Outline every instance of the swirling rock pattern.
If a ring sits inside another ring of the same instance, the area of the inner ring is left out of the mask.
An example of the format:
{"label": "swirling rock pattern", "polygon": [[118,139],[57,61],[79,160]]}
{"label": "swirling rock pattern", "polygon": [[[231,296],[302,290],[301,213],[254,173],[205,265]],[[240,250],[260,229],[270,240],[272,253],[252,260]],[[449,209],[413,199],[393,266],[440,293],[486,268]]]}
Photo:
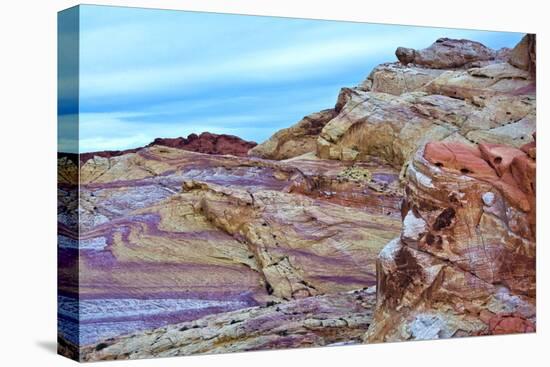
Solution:
{"label": "swirling rock pattern", "polygon": [[341,89],[334,107],[310,115],[259,145],[232,137],[204,133],[183,138],[157,139],[146,147],[123,151],[89,153],[81,155],[59,154],[58,163],[59,352],[77,359],[90,361],[311,346],[525,332],[535,331],[536,175],[535,37],[529,34],[513,49],[492,50],[473,41],[442,39],[424,50],[397,49],[398,62],[378,65],[358,87]]}
{"label": "swirling rock pattern", "polygon": [[[275,302],[285,302],[361,289],[375,284],[375,258],[384,244],[399,233],[399,208],[398,171],[383,163],[362,164],[371,174],[368,180],[350,180],[340,175],[351,164],[320,160],[315,157],[306,156],[286,162],[276,162],[253,158],[202,154],[164,146],[154,146],[113,157],[94,156],[80,166],[79,202],[61,193],[59,210],[60,275],[60,301],[61,338],[64,345],[72,343],[94,348],[109,339],[136,332],[199,319],[208,315],[223,315],[234,310],[265,306]],[[366,329],[366,323],[349,333],[349,340],[357,340]],[[69,217],[66,206],[78,204],[78,218]],[[346,333],[326,339],[340,341],[346,340]],[[70,277],[79,273],[77,285]]]}

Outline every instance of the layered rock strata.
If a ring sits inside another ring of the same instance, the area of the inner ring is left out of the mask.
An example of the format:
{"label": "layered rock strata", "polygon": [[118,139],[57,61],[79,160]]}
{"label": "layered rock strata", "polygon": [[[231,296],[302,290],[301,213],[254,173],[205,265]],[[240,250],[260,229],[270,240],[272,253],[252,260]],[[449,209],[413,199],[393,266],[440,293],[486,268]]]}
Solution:
{"label": "layered rock strata", "polygon": [[[399,233],[399,208],[398,171],[380,162],[354,165],[307,156],[279,162],[230,156],[200,154],[179,149],[155,145],[135,152],[108,158],[95,156],[80,166],[80,186],[79,201],[60,194],[59,216],[60,230],[60,311],[62,344],[100,345],[107,339],[142,330],[148,330],[250,307],[263,307],[273,302],[291,302],[295,300],[361,289],[375,284],[375,257],[384,244]],[[71,177],[74,167],[63,158],[59,177]],[[74,218],[66,205],[79,204],[78,218]],[[78,289],[69,278],[75,271],[80,273]],[[353,332],[354,341],[366,328]],[[345,332],[337,340],[345,339]]]}
{"label": "layered rock strata", "polygon": [[333,108],[314,113],[260,145],[206,133],[175,139],[158,139],[146,147],[127,151],[58,156],[58,197],[60,350],[82,360],[122,359],[279,348],[526,332],[536,330],[535,296],[536,211],[535,72],[535,35],[528,35],[513,49],[492,50],[473,41],[442,39],[423,50],[397,49],[398,62],[378,65],[361,85],[342,89]]}
{"label": "layered rock strata", "polygon": [[142,333],[133,334],[116,339],[107,340],[95,346],[83,348],[83,361],[89,361],[177,356],[199,354],[224,353],[234,351],[252,351],[257,350],[321,346],[342,345],[360,342],[362,334],[367,330],[371,321],[375,297],[372,288],[350,292],[311,297],[282,303],[274,302],[266,306],[250,308],[206,317],[193,321],[172,325]]}

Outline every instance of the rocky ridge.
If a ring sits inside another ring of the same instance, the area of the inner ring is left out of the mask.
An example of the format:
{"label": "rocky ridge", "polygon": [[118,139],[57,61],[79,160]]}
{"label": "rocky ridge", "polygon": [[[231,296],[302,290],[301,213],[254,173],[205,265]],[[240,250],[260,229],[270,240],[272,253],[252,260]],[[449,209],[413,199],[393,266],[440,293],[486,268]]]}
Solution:
{"label": "rocky ridge", "polygon": [[[182,137],[174,138],[158,138],[144,147],[150,147],[155,145],[164,146],[207,154],[228,154],[238,156],[246,156],[249,150],[257,145],[255,142],[247,141],[233,135],[219,134],[204,132],[198,135],[193,133],[186,138]],[[82,164],[95,157],[109,158],[137,152],[144,148],[134,148],[125,150],[109,150],[105,151],[81,153],[79,156]]]}
{"label": "rocky ridge", "polygon": [[[60,283],[64,316],[70,321],[75,290],[69,279],[75,267],[81,271],[80,296],[92,311],[81,318],[79,359],[86,360],[120,359],[365,342],[395,341],[535,331],[536,327],[535,298],[536,209],[535,74],[535,36],[528,35],[513,49],[492,50],[473,41],[442,39],[424,50],[397,49],[398,62],[379,65],[360,86],[342,89],[334,108],[310,115],[249,151],[249,158],[183,151],[177,138],[113,157],[92,156],[77,167],[68,157],[60,157],[60,271],[68,280]],[[80,173],[79,229],[74,230],[74,186],[78,179]],[[63,347],[75,342],[70,327],[61,334]]]}
{"label": "rocky ridge", "polygon": [[[427,49],[419,50],[399,48],[396,52],[399,62],[382,64],[375,68],[364,82],[353,88],[342,88],[334,110],[338,114],[330,120],[318,119],[318,124],[324,126],[318,135],[315,151],[319,158],[349,161],[362,161],[374,156],[381,158],[398,168],[402,167],[421,146],[430,141],[461,141],[468,144],[483,142],[512,145],[518,147],[531,141],[535,126],[536,105],[535,101],[534,56],[534,36],[528,34],[513,50],[505,49],[494,51],[476,42],[464,40],[439,39]],[[287,132],[279,132],[265,142],[252,149],[249,154],[271,159],[281,159],[281,153],[266,148],[286,145]],[[291,151],[283,153],[285,158],[291,155]]]}

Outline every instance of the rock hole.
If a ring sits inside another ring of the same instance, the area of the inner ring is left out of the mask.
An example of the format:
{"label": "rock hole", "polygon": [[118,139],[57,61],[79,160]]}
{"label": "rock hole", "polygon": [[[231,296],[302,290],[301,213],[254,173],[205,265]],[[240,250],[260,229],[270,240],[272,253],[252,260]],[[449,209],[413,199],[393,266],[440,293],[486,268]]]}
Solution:
{"label": "rock hole", "polygon": [[437,162],[436,161],[435,166],[439,167],[443,167],[443,164],[441,162]]}
{"label": "rock hole", "polygon": [[502,157],[495,157],[494,159],[494,163],[496,164],[500,164],[502,161]]}
{"label": "rock hole", "polygon": [[451,225],[452,221],[455,217],[456,213],[454,208],[446,208],[439,214],[435,221],[433,225],[433,229],[438,231]]}
{"label": "rock hole", "polygon": [[101,350],[106,348],[107,346],[108,348],[108,344],[104,343],[99,343],[95,348],[96,351],[101,351]]}
{"label": "rock hole", "polygon": [[435,240],[435,237],[430,233],[429,232],[426,236],[426,243],[431,246],[431,244],[432,246]]}
{"label": "rock hole", "polygon": [[463,174],[467,174],[472,173],[469,169],[465,168],[462,168],[461,170],[460,168],[460,172]]}

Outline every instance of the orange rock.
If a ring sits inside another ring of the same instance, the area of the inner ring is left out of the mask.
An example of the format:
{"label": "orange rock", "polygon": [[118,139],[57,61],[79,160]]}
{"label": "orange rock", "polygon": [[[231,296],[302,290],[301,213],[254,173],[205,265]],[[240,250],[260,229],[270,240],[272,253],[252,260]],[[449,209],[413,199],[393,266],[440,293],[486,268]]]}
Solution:
{"label": "orange rock", "polygon": [[534,199],[529,198],[528,194],[534,196],[536,175],[535,162],[526,155],[522,150],[503,145],[481,143],[477,148],[458,143],[431,142],[426,145],[424,153],[424,159],[438,167],[458,171],[464,174],[492,184],[499,189],[512,204],[525,212],[529,212],[534,205]]}
{"label": "orange rock", "polygon": [[515,157],[511,163],[510,168],[511,173],[517,183],[518,187],[525,193],[535,195],[536,193],[536,162],[525,155]]}
{"label": "orange rock", "polygon": [[513,159],[519,156],[523,156],[526,154],[520,150],[510,146],[507,146],[496,144],[479,143],[479,149],[483,159],[485,159],[495,170],[499,177],[503,177],[509,170]]}
{"label": "orange rock", "polygon": [[429,162],[441,168],[445,168],[459,171],[463,174],[480,176],[490,178],[496,178],[496,173],[482,157],[478,149],[458,143],[432,142],[426,145],[424,156]]}

